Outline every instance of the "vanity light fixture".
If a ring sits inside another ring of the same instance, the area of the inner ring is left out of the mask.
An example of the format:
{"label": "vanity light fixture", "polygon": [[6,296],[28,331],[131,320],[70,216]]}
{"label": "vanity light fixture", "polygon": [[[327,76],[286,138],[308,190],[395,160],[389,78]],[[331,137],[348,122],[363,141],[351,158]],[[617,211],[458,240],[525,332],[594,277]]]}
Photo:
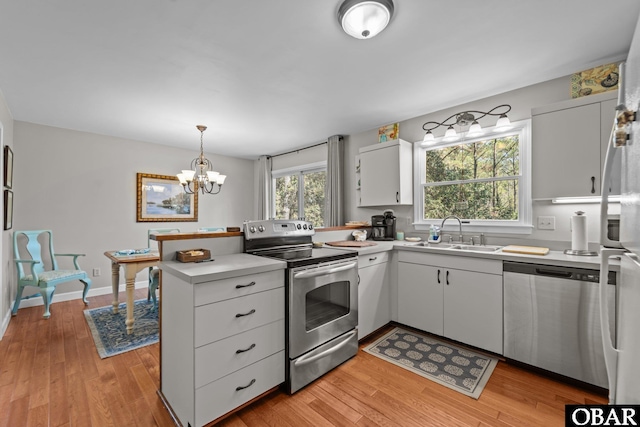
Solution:
{"label": "vanity light fixture", "polygon": [[219,172],[213,171],[212,162],[204,157],[203,146],[203,134],[207,127],[203,125],[197,125],[196,128],[201,132],[200,141],[200,155],[191,161],[191,170],[183,170],[177,176],[186,194],[194,194],[200,189],[203,194],[218,194],[226,179],[226,175],[221,175]]}
{"label": "vanity light fixture", "polygon": [[[502,104],[486,112],[474,110],[465,111],[453,114],[442,122],[432,121],[427,122],[422,126],[426,132],[422,145],[425,146],[435,144],[435,137],[431,131],[441,126],[447,126],[443,140],[449,142],[457,140],[460,136],[453,126],[458,126],[462,135],[468,137],[480,136],[483,132],[478,120],[488,116],[499,116],[498,120],[493,131],[501,132],[507,130],[512,126],[507,116],[511,109],[511,106],[507,104]],[[464,132],[468,126],[468,131]]]}
{"label": "vanity light fixture", "polygon": [[358,39],[369,39],[375,36],[385,29],[393,16],[394,8],[393,0],[344,0],[340,6],[338,12],[338,20],[341,26],[346,33],[351,36]]}

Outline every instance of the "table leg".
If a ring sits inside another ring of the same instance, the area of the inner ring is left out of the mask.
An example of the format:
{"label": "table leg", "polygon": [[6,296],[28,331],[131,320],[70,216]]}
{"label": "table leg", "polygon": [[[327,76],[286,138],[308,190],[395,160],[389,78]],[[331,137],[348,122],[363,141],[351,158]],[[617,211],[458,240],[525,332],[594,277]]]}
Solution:
{"label": "table leg", "polygon": [[125,266],[126,288],[126,323],[127,334],[131,334],[133,332],[134,318],[134,302],[135,280],[137,272],[136,266],[130,264]]}
{"label": "table leg", "polygon": [[116,263],[112,263],[112,292],[113,294],[112,311],[114,314],[118,314],[119,298],[119,276],[120,266]]}

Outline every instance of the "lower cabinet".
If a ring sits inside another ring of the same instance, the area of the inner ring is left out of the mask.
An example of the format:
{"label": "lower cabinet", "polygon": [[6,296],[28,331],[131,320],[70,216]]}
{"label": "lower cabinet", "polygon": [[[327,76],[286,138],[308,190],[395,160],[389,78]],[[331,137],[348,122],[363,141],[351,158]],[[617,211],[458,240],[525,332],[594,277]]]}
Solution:
{"label": "lower cabinet", "polygon": [[389,252],[380,252],[375,254],[359,256],[358,263],[359,284],[358,289],[359,298],[358,305],[358,339],[361,339],[390,322],[390,296],[388,274],[389,256]]}
{"label": "lower cabinet", "polygon": [[398,258],[398,322],[496,353],[503,354],[503,308],[502,265],[501,261],[467,257],[438,255],[401,251]]}
{"label": "lower cabinet", "polygon": [[165,271],[162,278],[161,367],[161,389],[163,396],[182,425],[195,427],[207,424],[284,382],[285,371],[284,340],[284,269],[262,273],[245,275],[200,283],[190,283]]}

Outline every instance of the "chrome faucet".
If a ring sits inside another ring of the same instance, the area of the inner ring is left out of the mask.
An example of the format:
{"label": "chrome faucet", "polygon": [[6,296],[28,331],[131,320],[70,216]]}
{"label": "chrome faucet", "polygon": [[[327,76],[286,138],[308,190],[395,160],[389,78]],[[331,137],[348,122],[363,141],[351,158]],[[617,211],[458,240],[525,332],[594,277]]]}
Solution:
{"label": "chrome faucet", "polygon": [[454,219],[458,221],[459,225],[459,242],[461,243],[463,242],[462,227],[462,223],[459,217],[455,216],[456,215],[452,215],[445,218],[444,218],[441,225],[441,228],[442,230],[447,219]]}

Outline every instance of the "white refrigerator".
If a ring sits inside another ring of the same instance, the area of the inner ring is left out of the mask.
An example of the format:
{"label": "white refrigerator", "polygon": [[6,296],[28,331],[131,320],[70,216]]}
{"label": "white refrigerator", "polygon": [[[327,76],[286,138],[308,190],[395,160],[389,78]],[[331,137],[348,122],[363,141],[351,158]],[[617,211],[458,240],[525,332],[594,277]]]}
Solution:
{"label": "white refrigerator", "polygon": [[[607,153],[603,175],[603,184],[607,182],[614,173],[614,156],[621,156],[621,197],[619,242],[609,240],[607,236],[607,219],[608,197],[604,184],[601,208],[601,232],[600,313],[605,359],[609,384],[609,404],[640,404],[640,187],[640,85],[640,20],[634,34],[626,62],[620,66],[618,99],[616,117]],[[615,336],[611,336],[609,326],[608,305],[604,303],[606,296],[606,285],[611,257],[620,258],[621,269],[617,283],[617,304]],[[633,113],[638,116],[633,120]]]}

